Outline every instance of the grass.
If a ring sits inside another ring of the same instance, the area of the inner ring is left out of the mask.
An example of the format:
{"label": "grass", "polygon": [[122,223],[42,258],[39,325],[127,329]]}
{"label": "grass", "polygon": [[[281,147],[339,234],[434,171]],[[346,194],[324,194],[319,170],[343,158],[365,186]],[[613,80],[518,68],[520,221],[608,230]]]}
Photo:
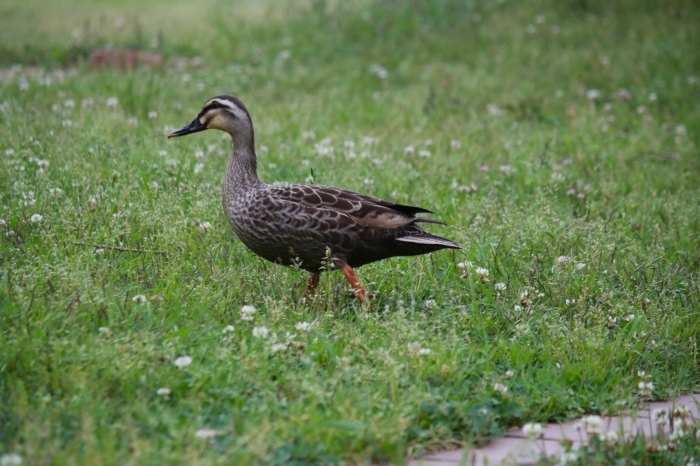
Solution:
{"label": "grass", "polygon": [[[282,464],[401,463],[409,456],[444,447],[478,445],[524,423],[568,419],[589,413],[614,414],[635,408],[640,400],[638,370],[651,375],[653,399],[664,399],[699,388],[700,134],[700,58],[695,51],[700,13],[694,2],[509,2],[365,2],[360,6],[341,3],[246,2],[195,7],[191,2],[72,2],[54,3],[50,15],[22,2],[7,2],[1,15],[0,138],[0,454],[19,453],[28,464]],[[168,142],[165,133],[192,120],[207,97],[234,92],[249,106],[256,128],[262,180],[300,182],[307,178],[430,209],[450,226],[432,230],[464,245],[463,251],[383,261],[359,269],[361,281],[378,295],[369,309],[358,306],[340,273],[324,273],[317,299],[308,305],[298,302],[308,274],[263,263],[236,240],[221,211],[220,183],[230,146],[220,133],[209,132]],[[127,71],[89,69],[89,51],[109,45],[152,49],[167,58],[161,69]],[[181,370],[173,363],[179,356],[191,356],[192,364]],[[242,318],[243,305],[255,306],[252,322]],[[118,16],[127,20],[121,30],[110,28]],[[87,35],[85,23],[107,25]]]}

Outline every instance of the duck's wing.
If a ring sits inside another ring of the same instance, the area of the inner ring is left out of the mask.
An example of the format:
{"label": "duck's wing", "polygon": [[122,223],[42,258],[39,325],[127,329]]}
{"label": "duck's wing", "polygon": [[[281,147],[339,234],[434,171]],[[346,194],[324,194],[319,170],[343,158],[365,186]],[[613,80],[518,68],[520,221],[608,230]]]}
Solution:
{"label": "duck's wing", "polygon": [[293,185],[272,186],[268,194],[277,201],[290,202],[300,205],[307,209],[318,209],[340,213],[348,217],[359,226],[376,229],[394,229],[418,222],[445,224],[429,218],[418,216],[418,214],[431,213],[431,211],[419,207],[397,204],[351,191],[328,186],[292,184]]}

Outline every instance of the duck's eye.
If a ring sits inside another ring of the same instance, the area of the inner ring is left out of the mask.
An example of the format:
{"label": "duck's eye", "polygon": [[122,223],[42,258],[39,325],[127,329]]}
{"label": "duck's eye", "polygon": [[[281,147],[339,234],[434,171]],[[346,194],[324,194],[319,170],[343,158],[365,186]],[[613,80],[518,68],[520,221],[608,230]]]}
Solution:
{"label": "duck's eye", "polygon": [[217,109],[222,107],[222,105],[218,102],[215,101],[210,104],[209,103],[208,109]]}

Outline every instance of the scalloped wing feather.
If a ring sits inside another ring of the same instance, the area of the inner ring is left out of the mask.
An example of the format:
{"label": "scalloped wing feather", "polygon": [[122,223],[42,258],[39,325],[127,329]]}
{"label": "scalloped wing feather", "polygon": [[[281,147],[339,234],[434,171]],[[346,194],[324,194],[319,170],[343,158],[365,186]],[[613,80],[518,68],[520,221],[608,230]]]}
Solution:
{"label": "scalloped wing feather", "polygon": [[442,222],[428,218],[415,216],[419,213],[433,213],[428,210],[419,207],[396,204],[348,190],[325,186],[313,185],[297,185],[274,186],[268,193],[277,200],[298,203],[307,207],[338,212],[346,215],[359,225],[366,228],[389,229],[399,228],[417,222],[445,224]]}

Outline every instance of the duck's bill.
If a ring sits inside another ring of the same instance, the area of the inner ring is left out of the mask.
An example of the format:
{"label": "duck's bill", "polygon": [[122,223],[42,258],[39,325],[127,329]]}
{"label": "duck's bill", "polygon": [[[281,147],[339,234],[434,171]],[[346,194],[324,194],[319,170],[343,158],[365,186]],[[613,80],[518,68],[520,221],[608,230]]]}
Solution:
{"label": "duck's bill", "polygon": [[207,129],[207,127],[201,124],[199,118],[195,118],[190,124],[183,127],[169,134],[168,138],[178,137],[202,131]]}

